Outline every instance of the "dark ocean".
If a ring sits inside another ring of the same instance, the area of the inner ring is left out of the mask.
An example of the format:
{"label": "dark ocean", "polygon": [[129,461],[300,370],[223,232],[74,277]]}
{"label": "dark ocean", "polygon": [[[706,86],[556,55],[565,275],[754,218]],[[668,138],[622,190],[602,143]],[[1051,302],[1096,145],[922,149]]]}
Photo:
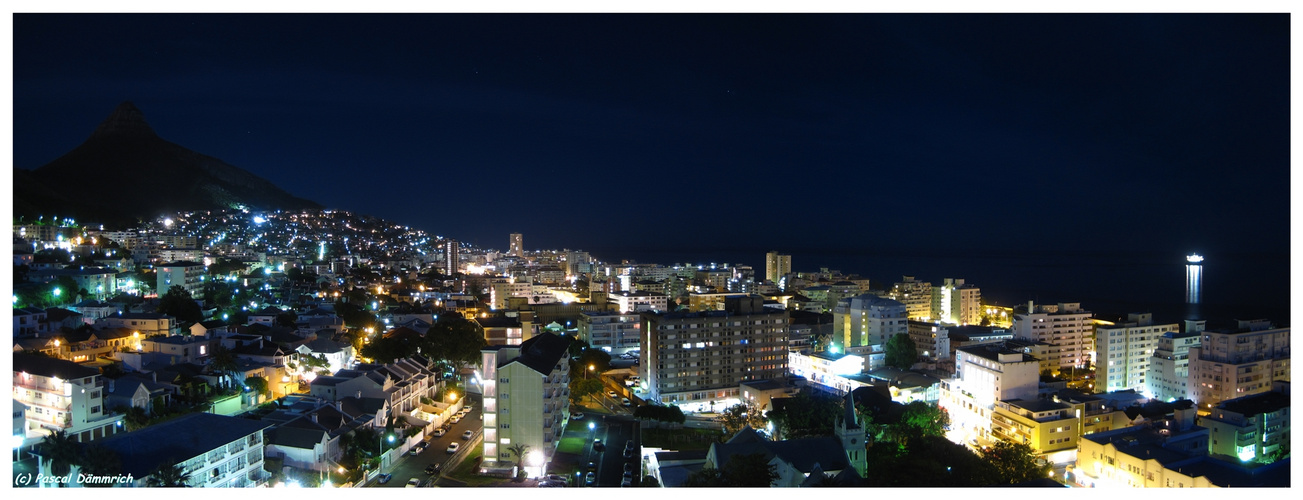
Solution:
{"label": "dark ocean", "polygon": [[[1185,254],[1084,252],[1070,254],[1037,252],[995,251],[960,256],[911,252],[792,252],[792,271],[817,271],[824,267],[869,278],[874,289],[886,289],[906,275],[940,286],[944,278],[962,279],[981,288],[983,301],[1007,307],[1033,300],[1039,303],[1077,302],[1100,317],[1123,316],[1130,312],[1151,312],[1158,323],[1180,322],[1189,315],[1185,302],[1186,266]],[[1203,254],[1203,290],[1198,315],[1212,323],[1239,319],[1269,319],[1281,327],[1290,323],[1290,260],[1288,254]],[[763,275],[765,251],[672,252],[613,249],[589,251],[594,258],[610,263],[624,261],[670,265],[677,263],[748,265]]]}

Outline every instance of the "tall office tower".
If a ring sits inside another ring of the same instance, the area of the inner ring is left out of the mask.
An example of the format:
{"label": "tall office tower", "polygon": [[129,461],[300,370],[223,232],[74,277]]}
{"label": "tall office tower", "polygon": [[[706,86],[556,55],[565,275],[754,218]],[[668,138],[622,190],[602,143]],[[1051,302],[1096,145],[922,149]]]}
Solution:
{"label": "tall office tower", "polygon": [[741,401],[740,386],[741,382],[783,379],[788,372],[788,311],[764,307],[764,297],[757,295],[725,298],[724,310],[695,312],[641,312],[641,330],[639,374],[648,386],[647,400],[680,406],[684,411],[701,411],[711,408],[722,409]]}
{"label": "tall office tower", "polygon": [[932,286],[930,282],[920,281],[911,276],[904,276],[902,282],[895,283],[889,295],[890,298],[906,305],[908,319],[915,320],[926,320],[931,318]]}
{"label": "tall office tower", "polygon": [[833,341],[839,348],[848,349],[855,347],[884,344],[893,337],[899,334],[908,334],[908,322],[906,316],[906,306],[900,302],[870,294],[864,294],[839,300],[833,311]]}
{"label": "tall office tower", "polygon": [[780,282],[785,275],[791,272],[791,255],[783,255],[774,251],[766,254],[766,271],[765,278],[770,281],[776,284],[780,284]]}
{"label": "tall office tower", "polygon": [[460,266],[459,258],[460,250],[458,242],[452,239],[446,239],[443,245],[444,255],[445,259],[444,274],[450,276],[458,272]]}
{"label": "tall office tower", "polygon": [[517,257],[524,257],[523,241],[523,237],[521,233],[511,233],[509,237],[509,255]]}
{"label": "tall office tower", "polygon": [[1130,313],[1126,322],[1113,325],[1098,325],[1095,330],[1098,379],[1105,384],[1103,392],[1110,392],[1131,389],[1144,392],[1151,360],[1164,333],[1179,332],[1179,325],[1175,323],[1160,325],[1154,325],[1151,313]]}
{"label": "tall office tower", "polygon": [[945,278],[941,287],[931,287],[931,320],[959,325],[978,324],[981,320],[981,297],[980,288],[971,284],[966,284],[963,279],[955,279]]}
{"label": "tall office tower", "polygon": [[1037,306],[1029,301],[1027,313],[1015,315],[1013,326],[1015,338],[1046,343],[1052,345],[1046,354],[1051,368],[1083,368],[1088,362],[1093,336],[1092,312],[1082,310],[1079,303],[1060,303],[1056,306],[1044,305]]}
{"label": "tall office tower", "polygon": [[1185,301],[1187,305],[1187,319],[1200,319],[1199,305],[1201,301],[1202,286],[1202,263],[1204,258],[1197,254],[1191,254],[1186,257],[1187,262],[1186,267],[1186,296]]}
{"label": "tall office tower", "polygon": [[1188,398],[1198,404],[1200,410],[1207,410],[1223,401],[1270,391],[1275,380],[1290,380],[1289,328],[1277,328],[1267,320],[1240,320],[1236,328],[1203,330],[1200,345],[1189,348]]}

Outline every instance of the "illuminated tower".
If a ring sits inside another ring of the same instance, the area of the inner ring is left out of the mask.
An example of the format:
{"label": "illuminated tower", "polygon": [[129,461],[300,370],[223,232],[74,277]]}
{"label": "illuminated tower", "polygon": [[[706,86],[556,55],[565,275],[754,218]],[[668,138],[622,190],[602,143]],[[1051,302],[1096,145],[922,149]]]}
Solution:
{"label": "illuminated tower", "polygon": [[775,251],[766,254],[766,273],[765,278],[775,284],[779,284],[783,277],[787,274],[791,272],[791,255],[782,255]]}
{"label": "illuminated tower", "polygon": [[509,236],[509,255],[517,257],[523,257],[524,252],[523,247],[523,237],[521,233],[511,233]]}
{"label": "illuminated tower", "polygon": [[445,264],[444,273],[446,275],[451,276],[459,271],[460,264],[459,259],[459,245],[457,241],[452,239],[446,239],[443,245],[444,249]]}
{"label": "illuminated tower", "polygon": [[1199,319],[1199,304],[1201,300],[1202,267],[1203,257],[1197,254],[1191,254],[1186,257],[1187,262],[1186,269],[1186,296],[1185,301],[1187,305],[1188,319]]}

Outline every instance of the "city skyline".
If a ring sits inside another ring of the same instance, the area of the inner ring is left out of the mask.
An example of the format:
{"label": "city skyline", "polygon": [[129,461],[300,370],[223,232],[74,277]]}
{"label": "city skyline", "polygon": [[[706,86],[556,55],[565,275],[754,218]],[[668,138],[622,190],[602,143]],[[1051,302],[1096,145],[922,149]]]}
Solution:
{"label": "city skyline", "polygon": [[[618,251],[611,239],[591,227],[629,227],[619,245],[651,251],[755,252],[754,267],[766,251],[796,254],[818,250],[869,252],[935,249],[939,240],[949,252],[1046,251],[1288,254],[1287,238],[1244,238],[1239,235],[1288,234],[1288,15],[44,15],[18,14],[14,23],[14,166],[35,169],[73,148],[122,100],[134,101],[163,138],[260,175],[292,193],[335,208],[373,215],[482,246],[506,249],[506,234],[526,232],[526,250],[563,247]],[[412,197],[437,196],[442,203],[411,210]],[[470,206],[476,217],[447,217],[449,213]],[[584,213],[583,225],[567,221],[573,213]]]}

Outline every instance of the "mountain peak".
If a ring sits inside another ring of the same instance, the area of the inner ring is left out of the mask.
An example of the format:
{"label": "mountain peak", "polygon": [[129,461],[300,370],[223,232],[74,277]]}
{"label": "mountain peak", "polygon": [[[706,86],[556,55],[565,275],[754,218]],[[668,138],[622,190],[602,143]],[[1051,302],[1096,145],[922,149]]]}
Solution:
{"label": "mountain peak", "polygon": [[112,113],[97,127],[92,137],[115,135],[122,136],[149,137],[158,137],[145,120],[142,112],[130,101],[124,101],[116,107]]}

